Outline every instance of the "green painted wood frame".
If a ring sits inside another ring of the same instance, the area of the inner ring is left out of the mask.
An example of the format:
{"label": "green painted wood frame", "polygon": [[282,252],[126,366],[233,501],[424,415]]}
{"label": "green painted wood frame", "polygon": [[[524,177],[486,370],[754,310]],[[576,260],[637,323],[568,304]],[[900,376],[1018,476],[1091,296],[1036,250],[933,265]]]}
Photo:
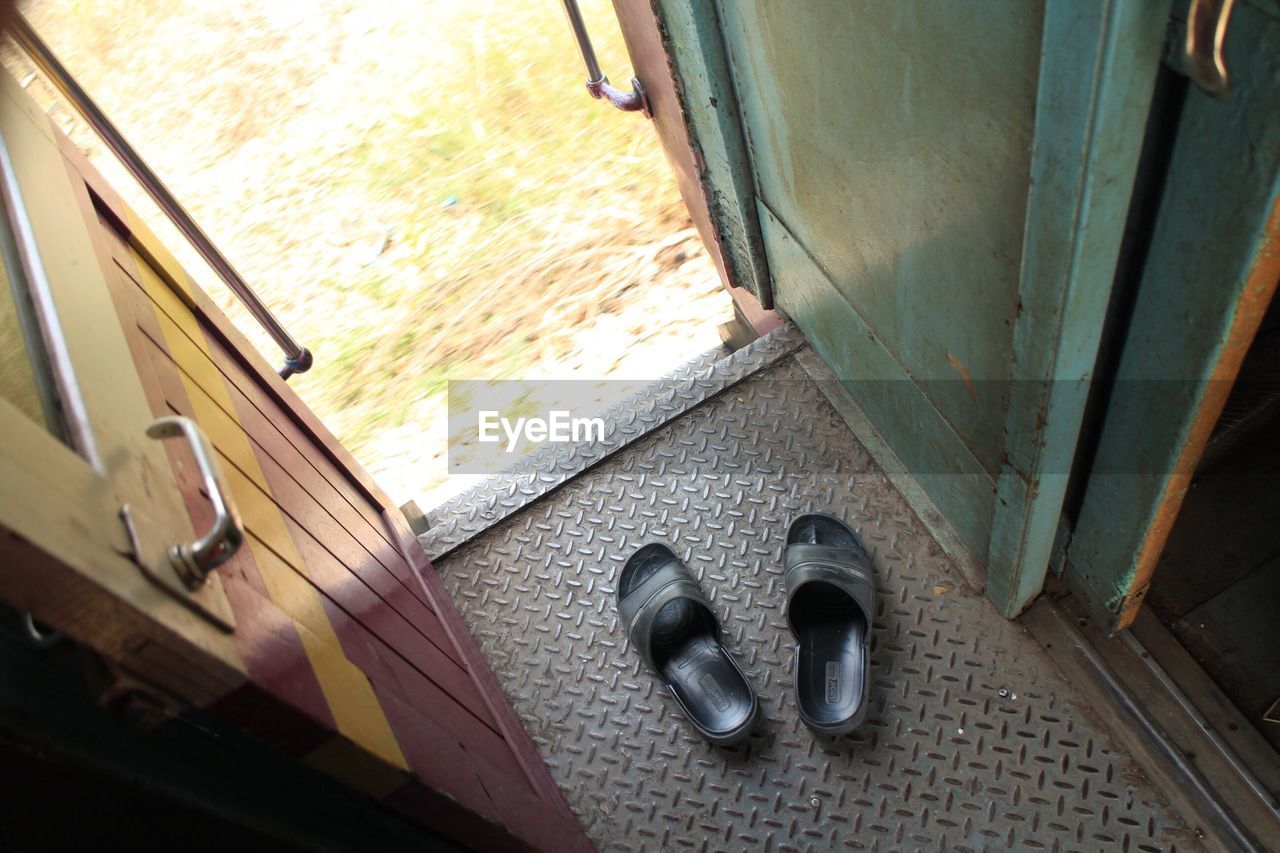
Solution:
{"label": "green painted wood frame", "polygon": [[765,309],[773,309],[773,295],[755,201],[756,192],[738,102],[729,68],[715,0],[659,0],[653,4],[656,18],[675,84],[675,93],[683,116],[700,183],[730,282],[753,293]]}
{"label": "green painted wood frame", "polygon": [[1280,270],[1280,37],[1280,15],[1273,6],[1237,2],[1225,44],[1233,91],[1221,101],[1190,87],[1181,113],[1155,224],[1080,509],[1066,553],[1065,579],[1103,625],[1114,631],[1128,626],[1142,603],[1200,455],[1218,417],[1245,354],[1275,292]]}
{"label": "green painted wood frame", "polygon": [[1023,610],[1042,588],[1053,549],[1105,321],[1167,25],[1170,4],[1119,0],[1101,3],[1050,0],[1046,10],[1028,210],[1019,287],[1020,308],[1015,325],[1013,375],[1004,429],[1005,442],[988,557],[987,596],[1009,617]]}

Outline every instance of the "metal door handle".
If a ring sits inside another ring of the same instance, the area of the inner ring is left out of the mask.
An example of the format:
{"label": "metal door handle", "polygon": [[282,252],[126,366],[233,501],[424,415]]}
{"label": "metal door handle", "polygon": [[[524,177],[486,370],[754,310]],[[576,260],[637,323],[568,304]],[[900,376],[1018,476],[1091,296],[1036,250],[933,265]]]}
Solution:
{"label": "metal door handle", "polygon": [[194,590],[203,584],[210,572],[228,560],[244,541],[244,532],[239,515],[224,485],[216,463],[213,451],[199,426],[190,418],[178,416],[159,418],[147,430],[147,436],[158,440],[184,436],[190,444],[203,484],[215,511],[215,520],[209,531],[193,542],[175,545],[169,548],[168,555],[171,564],[188,589]]}
{"label": "metal door handle", "polygon": [[640,111],[647,117],[652,117],[649,101],[646,93],[638,78],[632,78],[632,92],[626,92],[611,85],[601,69],[576,0],[562,0],[572,30],[579,47],[588,75],[586,86],[592,97],[598,99],[604,98],[620,110],[627,111]]}

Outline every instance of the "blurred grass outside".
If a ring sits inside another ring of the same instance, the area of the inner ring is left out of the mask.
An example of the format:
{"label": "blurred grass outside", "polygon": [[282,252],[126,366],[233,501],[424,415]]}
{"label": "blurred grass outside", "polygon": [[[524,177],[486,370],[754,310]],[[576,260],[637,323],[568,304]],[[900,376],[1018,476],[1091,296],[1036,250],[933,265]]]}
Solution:
{"label": "blurred grass outside", "polygon": [[[618,113],[585,94],[581,63],[559,4],[449,0],[274,2],[111,0],[73,3],[37,0],[23,9],[36,28],[298,340],[315,352],[315,368],[289,382],[398,503],[412,498],[428,509],[475,479],[445,476],[447,379],[654,378],[718,344],[715,325],[731,315],[730,304],[684,210],[652,127],[638,115]],[[270,362],[279,363],[278,350],[56,93],[10,48],[4,63],[84,150]],[[604,69],[619,81],[630,79],[630,65],[607,0],[582,2]]]}

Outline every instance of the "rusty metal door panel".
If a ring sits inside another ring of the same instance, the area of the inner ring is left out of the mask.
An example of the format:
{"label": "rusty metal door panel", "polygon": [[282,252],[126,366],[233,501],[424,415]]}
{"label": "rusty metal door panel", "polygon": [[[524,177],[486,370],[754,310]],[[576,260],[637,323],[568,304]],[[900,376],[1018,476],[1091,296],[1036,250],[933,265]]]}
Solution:
{"label": "rusty metal door panel", "polygon": [[[983,3],[982,12],[925,3],[770,2],[725,4],[723,20],[754,155],[761,201],[877,336],[905,378],[914,378],[982,470],[994,478],[999,468],[1000,430],[1011,361],[1019,266],[1027,199],[1043,4],[1020,1]],[[787,269],[781,269],[777,298],[787,308]]]}

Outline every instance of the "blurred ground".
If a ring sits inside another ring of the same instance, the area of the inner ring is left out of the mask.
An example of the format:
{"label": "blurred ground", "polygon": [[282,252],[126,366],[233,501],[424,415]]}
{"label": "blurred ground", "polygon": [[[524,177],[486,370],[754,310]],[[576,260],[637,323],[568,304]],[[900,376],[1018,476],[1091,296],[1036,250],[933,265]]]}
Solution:
{"label": "blurred ground", "polygon": [[[558,378],[654,378],[718,344],[715,326],[732,311],[689,221],[651,127],[639,115],[618,113],[585,94],[581,64],[558,2],[513,0],[318,0],[312,3],[173,0],[34,0],[23,7],[31,22],[286,325],[316,356],[315,368],[290,383],[398,502],[414,498],[427,509],[468,483],[445,475],[447,379]],[[5,63],[92,158],[273,364],[279,352],[86,129],[22,59],[9,55]],[[630,68],[608,0],[582,0],[604,69],[618,82],[630,79]]]}

